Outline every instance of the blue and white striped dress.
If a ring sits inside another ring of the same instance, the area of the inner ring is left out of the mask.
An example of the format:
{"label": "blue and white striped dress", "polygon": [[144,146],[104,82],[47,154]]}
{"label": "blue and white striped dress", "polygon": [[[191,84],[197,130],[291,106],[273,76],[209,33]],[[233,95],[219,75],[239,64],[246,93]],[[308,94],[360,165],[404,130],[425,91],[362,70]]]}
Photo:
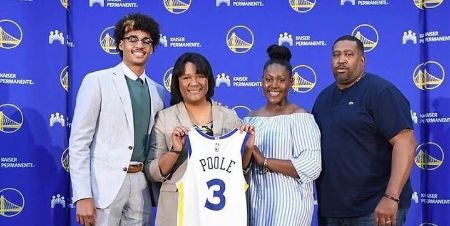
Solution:
{"label": "blue and white striped dress", "polygon": [[299,179],[273,172],[263,173],[263,168],[254,164],[250,171],[250,185],[249,189],[250,201],[249,205],[250,211],[249,221],[251,226],[310,226],[312,219],[314,207],[313,186],[313,181],[319,176],[321,169],[320,132],[312,114],[306,113],[295,113],[288,115],[282,115],[270,117],[248,117],[244,118],[244,122],[255,126],[256,135],[255,142],[265,157],[286,160],[291,160],[299,176]]}

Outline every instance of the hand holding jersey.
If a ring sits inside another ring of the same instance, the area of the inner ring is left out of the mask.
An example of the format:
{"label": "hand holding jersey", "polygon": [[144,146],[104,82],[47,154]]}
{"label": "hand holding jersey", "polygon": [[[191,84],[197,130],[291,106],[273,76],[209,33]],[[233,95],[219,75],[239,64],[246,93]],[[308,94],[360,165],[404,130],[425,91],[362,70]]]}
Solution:
{"label": "hand holding jersey", "polygon": [[177,126],[179,127],[175,127],[172,133],[172,143],[173,145],[170,151],[172,152],[179,153],[183,150],[183,147],[185,143],[185,135],[189,132],[189,128],[182,126]]}

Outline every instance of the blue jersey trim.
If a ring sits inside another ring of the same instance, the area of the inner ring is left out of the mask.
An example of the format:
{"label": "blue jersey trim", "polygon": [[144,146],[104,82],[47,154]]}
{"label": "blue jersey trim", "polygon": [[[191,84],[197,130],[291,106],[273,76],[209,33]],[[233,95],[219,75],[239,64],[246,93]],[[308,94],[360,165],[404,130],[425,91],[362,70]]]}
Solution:
{"label": "blue jersey trim", "polygon": [[195,129],[199,134],[208,139],[213,140],[219,139],[223,139],[227,138],[231,136],[237,131],[239,130],[236,128],[232,130],[226,134],[223,135],[218,137],[210,136],[204,133],[203,132],[203,131],[198,128],[195,127]]}
{"label": "blue jersey trim", "polygon": [[185,149],[187,152],[189,157],[191,156],[192,152],[191,143],[189,137],[189,135],[187,135],[185,139]]}
{"label": "blue jersey trim", "polygon": [[249,138],[249,134],[247,132],[246,134],[241,147],[241,156],[243,156],[245,152],[246,147],[245,147],[247,142]]}

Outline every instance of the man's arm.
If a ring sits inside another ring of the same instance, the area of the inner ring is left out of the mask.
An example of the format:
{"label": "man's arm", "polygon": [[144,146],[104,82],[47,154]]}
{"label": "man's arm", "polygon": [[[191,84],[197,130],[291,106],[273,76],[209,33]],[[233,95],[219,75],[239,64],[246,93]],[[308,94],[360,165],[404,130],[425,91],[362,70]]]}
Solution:
{"label": "man's arm", "polygon": [[74,114],[71,127],[71,132],[69,140],[70,172],[72,183],[74,203],[75,202],[80,199],[92,197],[91,188],[90,156],[92,151],[90,146],[96,130],[97,121],[100,111],[101,99],[100,90],[97,78],[92,74],[88,74],[83,80],[83,81],[78,92]]}
{"label": "man's arm", "polygon": [[404,185],[409,177],[412,167],[414,159],[414,154],[417,144],[414,135],[413,130],[409,129],[405,129],[400,132],[395,136],[389,140],[393,147],[392,155],[391,172],[389,183],[385,193],[396,198],[400,198],[399,197]]}
{"label": "man's arm", "polygon": [[391,222],[391,225],[396,225],[396,215],[398,208],[398,203],[392,199],[399,199],[402,190],[410,174],[412,168],[416,143],[415,137],[412,129],[404,129],[392,138],[389,141],[393,147],[390,178],[388,184],[385,194],[392,198],[384,197],[382,198],[375,209],[377,225],[384,225],[385,222]]}
{"label": "man's arm", "polygon": [[96,212],[91,190],[91,173],[90,162],[91,150],[90,146],[94,136],[96,129],[97,122],[100,111],[101,99],[100,90],[98,81],[94,75],[90,74],[85,77],[78,92],[77,101],[71,128],[71,133],[69,141],[70,173],[72,183],[73,197],[73,201],[76,202],[77,212],[77,222],[84,225],[95,224]]}

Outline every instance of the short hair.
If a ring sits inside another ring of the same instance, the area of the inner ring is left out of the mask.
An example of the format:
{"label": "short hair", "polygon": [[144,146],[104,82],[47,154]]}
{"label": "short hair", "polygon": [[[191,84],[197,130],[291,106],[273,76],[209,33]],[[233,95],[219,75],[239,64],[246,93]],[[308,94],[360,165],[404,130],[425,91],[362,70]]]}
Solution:
{"label": "short hair", "polygon": [[131,31],[139,30],[142,31],[147,32],[152,40],[152,46],[154,50],[159,42],[160,36],[160,32],[159,25],[154,19],[149,16],[138,13],[129,14],[124,17],[117,22],[115,26],[114,35],[116,49],[119,53],[122,58],[123,56],[123,51],[119,47],[120,41],[124,38],[125,34]]}
{"label": "short hair", "polygon": [[287,47],[273,44],[273,45],[269,46],[266,50],[269,56],[269,61],[268,59],[264,65],[263,70],[264,71],[265,71],[269,65],[275,64],[279,64],[285,67],[288,72],[289,72],[289,76],[292,76],[292,65],[290,64],[290,60],[292,56],[291,52],[290,51]]}
{"label": "short hair", "polygon": [[364,56],[364,46],[362,42],[357,38],[351,35],[344,35],[335,40],[333,44],[332,49],[333,50],[335,45],[337,42],[346,40],[348,41],[352,41],[356,42],[357,46],[357,48]]}
{"label": "short hair", "polygon": [[215,82],[211,66],[207,59],[202,55],[198,53],[194,52],[186,52],[179,57],[176,61],[172,71],[171,84],[171,97],[170,104],[171,106],[183,101],[179,85],[179,77],[185,73],[185,65],[189,62],[195,65],[197,74],[202,74],[207,78],[208,82],[208,90],[206,94],[207,101],[210,101],[214,94]]}

